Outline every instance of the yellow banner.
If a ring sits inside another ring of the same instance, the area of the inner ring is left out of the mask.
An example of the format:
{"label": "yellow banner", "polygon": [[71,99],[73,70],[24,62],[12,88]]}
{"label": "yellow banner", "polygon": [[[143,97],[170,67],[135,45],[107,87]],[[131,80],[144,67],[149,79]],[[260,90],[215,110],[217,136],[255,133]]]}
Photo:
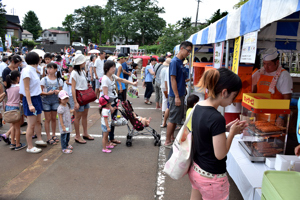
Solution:
{"label": "yellow banner", "polygon": [[241,36],[235,39],[234,48],[234,53],[233,57],[232,70],[234,73],[238,74],[239,61],[240,53],[241,40]]}

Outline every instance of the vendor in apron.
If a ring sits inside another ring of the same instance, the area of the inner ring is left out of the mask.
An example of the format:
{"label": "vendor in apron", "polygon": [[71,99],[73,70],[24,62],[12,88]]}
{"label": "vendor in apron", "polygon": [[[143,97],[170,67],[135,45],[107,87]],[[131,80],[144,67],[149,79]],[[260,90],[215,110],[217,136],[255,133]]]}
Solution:
{"label": "vendor in apron", "polygon": [[[276,48],[272,48],[265,51],[263,55],[263,67],[252,75],[252,84],[254,93],[271,93],[271,99],[291,99],[293,88],[293,82],[289,72],[282,68],[279,64],[279,53]],[[277,125],[283,126],[285,119],[285,115],[279,115],[275,116],[275,115],[268,116],[262,117],[264,116],[259,115],[257,120],[262,120],[275,121]]]}

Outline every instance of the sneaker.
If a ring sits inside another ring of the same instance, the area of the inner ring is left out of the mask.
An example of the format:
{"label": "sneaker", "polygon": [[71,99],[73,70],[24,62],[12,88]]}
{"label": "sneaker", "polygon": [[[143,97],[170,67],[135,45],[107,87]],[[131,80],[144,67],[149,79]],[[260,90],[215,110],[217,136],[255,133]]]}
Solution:
{"label": "sneaker", "polygon": [[9,145],[11,144],[10,140],[9,139],[5,134],[1,134],[0,136],[3,140],[3,141]]}
{"label": "sneaker", "polygon": [[25,122],[20,126],[23,127],[28,125],[27,122]]}
{"label": "sneaker", "polygon": [[26,147],[27,147],[27,145],[23,143],[22,144],[21,142],[19,147],[15,147],[16,152],[17,151],[22,149]]}
{"label": "sneaker", "polygon": [[99,102],[99,100],[97,98],[94,102],[98,104]]}
{"label": "sneaker", "polygon": [[26,152],[31,153],[35,153],[33,154],[38,153],[42,152],[42,149],[35,147],[34,147],[30,149],[27,148]]}
{"label": "sneaker", "polygon": [[42,140],[39,140],[35,142],[36,145],[41,146],[47,146],[47,143]]}

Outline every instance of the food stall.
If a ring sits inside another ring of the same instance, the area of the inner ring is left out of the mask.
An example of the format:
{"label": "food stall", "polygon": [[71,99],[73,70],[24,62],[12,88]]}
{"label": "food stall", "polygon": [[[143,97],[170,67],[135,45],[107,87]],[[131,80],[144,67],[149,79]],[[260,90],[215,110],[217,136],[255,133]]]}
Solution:
{"label": "food stall", "polygon": [[[250,0],[238,9],[204,29],[190,36],[188,40],[193,43],[194,47],[193,54],[199,46],[215,44],[221,42],[225,42],[225,67],[230,68],[231,64],[231,53],[234,46],[234,38],[243,37],[248,33],[257,32],[257,43],[255,53],[261,53],[265,49],[275,47],[280,51],[280,64],[291,72],[299,68],[300,36],[300,23],[300,1],[296,0],[279,0],[275,1],[269,0]],[[278,153],[285,154],[288,146],[292,150],[296,142],[290,140],[290,145],[288,135],[297,135],[291,127],[296,125],[292,122],[290,127],[289,122],[295,121],[295,115],[294,109],[291,113],[289,102],[283,109],[279,109],[279,104],[275,105],[272,109],[261,110],[242,103],[241,116],[247,119],[250,124],[249,128],[245,131],[243,139],[239,135],[234,138],[231,148],[228,154],[227,165],[227,169],[229,174],[233,179],[240,191],[244,199],[260,199],[262,195],[261,188],[264,171],[271,169],[262,162],[267,157],[273,156]],[[273,115],[286,115],[286,120],[282,127],[277,127],[273,121]],[[293,78],[294,84],[294,92],[300,92],[300,83],[299,78]],[[256,96],[251,96],[257,101],[271,101],[265,96],[259,97],[256,93]],[[261,129],[258,121],[265,122],[265,125],[273,128],[271,132],[266,129]],[[260,120],[260,114],[265,114],[271,118]],[[194,68],[193,63],[194,53],[190,58],[191,68]],[[260,111],[264,113],[255,113]],[[264,144],[258,147],[257,147],[257,145]],[[192,85],[189,89],[191,91]],[[282,111],[286,113],[279,113]],[[258,150],[255,149],[255,145]]]}

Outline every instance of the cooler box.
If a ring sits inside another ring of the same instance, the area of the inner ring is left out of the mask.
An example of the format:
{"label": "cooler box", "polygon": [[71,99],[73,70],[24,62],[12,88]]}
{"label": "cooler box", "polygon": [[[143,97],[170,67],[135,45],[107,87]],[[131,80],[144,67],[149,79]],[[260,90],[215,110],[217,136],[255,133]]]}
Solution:
{"label": "cooler box", "polygon": [[289,171],[265,171],[264,173],[262,185],[262,195],[261,199],[270,200],[296,200],[300,199],[299,187],[300,181],[300,174],[299,172]]}

